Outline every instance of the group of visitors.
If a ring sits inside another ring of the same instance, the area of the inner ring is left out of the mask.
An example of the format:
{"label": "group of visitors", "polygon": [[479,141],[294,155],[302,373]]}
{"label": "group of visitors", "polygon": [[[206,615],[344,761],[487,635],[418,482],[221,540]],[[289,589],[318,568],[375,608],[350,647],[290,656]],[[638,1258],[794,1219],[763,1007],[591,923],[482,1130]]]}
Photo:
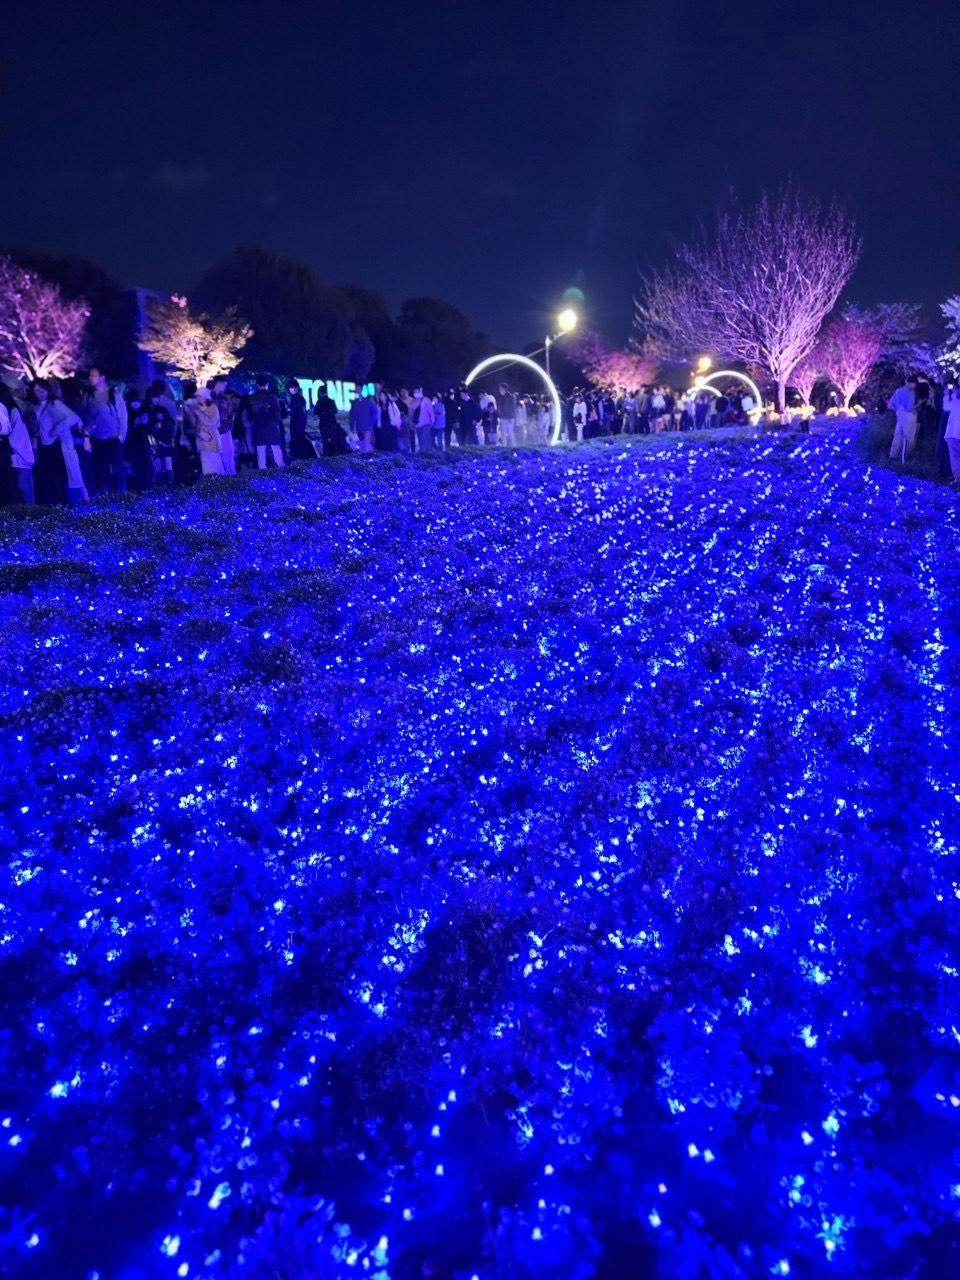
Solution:
{"label": "group of visitors", "polygon": [[896,414],[896,424],[890,450],[890,458],[904,462],[915,450],[919,434],[924,430],[937,431],[937,450],[941,466],[949,469],[954,484],[960,484],[960,390],[955,377],[950,377],[942,384],[934,383],[922,375],[906,374],[885,406]]}
{"label": "group of visitors", "polygon": [[[99,494],[146,490],[191,481],[198,475],[231,475],[243,467],[283,466],[288,461],[353,452],[415,452],[496,445],[546,444],[554,437],[556,425],[552,397],[519,393],[502,381],[495,392],[461,387],[431,394],[418,386],[394,390],[372,384],[351,404],[346,424],[323,383],[310,407],[296,381],[287,381],[281,396],[274,378],[259,374],[252,388],[240,390],[220,376],[203,388],[184,381],[177,397],[168,381],[158,377],[143,390],[113,386],[96,366],[64,387],[55,379],[35,379],[19,398],[0,381],[0,501],[70,506]],[[664,387],[647,387],[635,392],[578,389],[561,400],[560,437],[572,441],[617,434],[643,434],[741,421],[753,406],[749,399],[732,391],[718,396],[694,392],[683,395]],[[309,429],[311,411],[315,416],[315,433]]]}
{"label": "group of visitors", "polygon": [[[420,388],[396,391],[379,388],[353,402],[349,422],[362,452],[407,450],[411,452],[460,446],[543,444],[554,438],[556,408],[550,397],[517,393],[502,381],[495,392],[484,389],[475,394],[468,386],[428,395]],[[560,438],[572,441],[622,434],[650,434],[670,430],[689,430],[748,422],[755,405],[750,395],[733,387],[720,392],[694,389],[684,393],[665,386],[647,386],[635,391],[579,389],[560,399]]]}
{"label": "group of visitors", "polygon": [[[36,379],[20,399],[0,380],[0,503],[75,504],[95,495],[191,482],[198,475],[233,475],[240,467],[284,466],[287,461],[351,453],[440,451],[489,445],[545,445],[556,436],[555,403],[547,396],[518,393],[502,380],[495,391],[461,387],[431,394],[418,386],[396,390],[371,384],[351,404],[346,424],[322,382],[312,408],[295,380],[287,382],[281,395],[274,378],[258,374],[253,387],[241,391],[219,376],[203,388],[184,381],[178,399],[166,380],[158,377],[143,392],[111,386],[101,369],[93,367],[84,381],[73,380],[66,395],[57,380]],[[749,393],[734,386],[717,391],[694,387],[682,393],[667,386],[645,386],[635,391],[578,389],[560,399],[559,438],[573,442],[614,435],[641,435],[747,423],[756,406]],[[960,482],[960,387],[951,379],[943,387],[913,375],[905,378],[886,406],[897,414],[891,457],[907,458],[926,422],[938,429],[938,444],[956,482]],[[311,409],[315,416],[316,434],[309,430]]]}
{"label": "group of visitors", "polygon": [[191,480],[198,474],[233,475],[238,466],[283,466],[288,458],[315,457],[315,449],[307,434],[307,405],[295,383],[283,402],[269,377],[257,376],[255,388],[243,393],[231,388],[224,376],[203,387],[183,382],[179,401],[165,379],[155,379],[144,391],[111,387],[101,369],[91,368],[86,380],[71,385],[68,397],[58,380],[41,378],[28,385],[22,400],[0,381],[0,501],[69,506],[101,493],[139,491]]}

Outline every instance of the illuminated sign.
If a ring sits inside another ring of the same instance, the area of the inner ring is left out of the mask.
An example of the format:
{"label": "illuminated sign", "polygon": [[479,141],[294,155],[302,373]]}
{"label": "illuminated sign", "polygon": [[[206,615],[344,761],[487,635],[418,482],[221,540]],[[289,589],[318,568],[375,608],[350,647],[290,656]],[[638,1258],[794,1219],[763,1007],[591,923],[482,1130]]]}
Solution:
{"label": "illuminated sign", "polygon": [[309,409],[313,409],[321,389],[325,385],[327,393],[336,404],[338,412],[347,412],[353,400],[363,395],[374,394],[376,389],[374,383],[360,384],[350,381],[327,379],[301,378],[296,379],[306,400]]}

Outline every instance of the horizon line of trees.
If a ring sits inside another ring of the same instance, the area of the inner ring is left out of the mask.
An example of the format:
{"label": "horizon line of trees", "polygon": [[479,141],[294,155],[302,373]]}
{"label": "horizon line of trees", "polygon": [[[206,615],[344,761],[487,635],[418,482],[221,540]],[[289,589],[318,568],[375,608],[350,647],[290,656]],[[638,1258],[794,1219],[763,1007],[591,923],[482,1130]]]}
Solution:
{"label": "horizon line of trees", "polygon": [[123,288],[98,265],[78,257],[10,248],[0,256],[0,368],[17,380],[69,376],[85,365],[100,365],[121,381],[134,380],[138,370],[137,349],[149,351],[168,371],[198,380],[239,367],[249,373],[266,370],[281,376],[325,376],[361,382],[373,378],[395,384],[452,385],[495,348],[488,336],[474,330],[464,312],[444,299],[421,297],[406,300],[392,317],[382,294],[358,285],[327,285],[311,265],[257,248],[240,247],[207,269],[189,294],[147,299],[147,325],[142,333],[135,291]]}
{"label": "horizon line of trees", "polygon": [[[147,351],[170,372],[200,382],[239,367],[244,372],[268,371],[281,376],[321,376],[443,388],[458,383],[473,364],[496,351],[488,336],[474,331],[465,315],[448,301],[426,297],[407,299],[393,318],[382,295],[358,285],[327,285],[311,265],[257,248],[240,247],[207,269],[189,296],[149,299],[144,330],[133,291],[122,289],[101,267],[80,258],[18,250],[0,256],[0,368],[16,379],[71,376],[82,364],[99,364],[121,381],[136,375],[137,349]],[[924,335],[919,305],[895,303],[868,308],[840,300],[859,259],[862,244],[852,221],[835,203],[825,204],[788,186],[747,206],[733,194],[689,242],[677,242],[667,263],[641,276],[633,336],[626,348],[612,349],[587,329],[554,352],[559,382],[637,389],[655,382],[664,366],[695,363],[702,354],[741,369],[774,389],[780,409],[785,409],[788,385],[810,405],[816,388],[833,387],[847,406],[860,391],[873,401],[906,372],[960,373],[960,295],[941,304],[946,340]]]}

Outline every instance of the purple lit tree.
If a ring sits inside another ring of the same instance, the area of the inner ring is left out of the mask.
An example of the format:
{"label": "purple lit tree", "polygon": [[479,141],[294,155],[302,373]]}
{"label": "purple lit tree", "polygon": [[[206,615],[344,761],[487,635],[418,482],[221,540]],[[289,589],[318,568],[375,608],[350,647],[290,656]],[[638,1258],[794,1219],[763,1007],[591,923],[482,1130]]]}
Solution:
{"label": "purple lit tree", "polygon": [[790,381],[792,386],[798,391],[806,405],[812,406],[812,398],[814,389],[817,382],[822,376],[822,368],[819,356],[819,345],[796,366],[791,375]]}
{"label": "purple lit tree", "polygon": [[84,300],[66,300],[57,286],[18,266],[8,257],[0,257],[0,365],[16,378],[26,380],[49,377],[63,378],[73,374],[82,358],[85,330],[89,312]]}
{"label": "purple lit tree", "polygon": [[786,386],[798,364],[811,354],[823,321],[834,307],[858,260],[861,246],[854,225],[836,205],[826,207],[788,187],[773,196],[765,193],[754,206],[742,207],[736,200],[718,213],[712,230],[702,226],[695,240],[677,245],[672,262],[644,278],[637,303],[636,326],[690,356],[709,351],[724,359],[759,365],[776,385],[781,410],[785,404]]}
{"label": "purple lit tree", "polygon": [[649,340],[639,345],[623,350],[608,348],[593,331],[585,331],[571,347],[571,358],[579,364],[590,383],[597,388],[624,388],[628,390],[636,390],[655,381],[661,366],[661,356]]}
{"label": "purple lit tree", "polygon": [[865,383],[883,351],[886,337],[884,319],[880,312],[863,309],[851,305],[838,317],[827,324],[818,339],[816,353],[822,372],[840,391],[845,406],[849,407],[852,397]]}

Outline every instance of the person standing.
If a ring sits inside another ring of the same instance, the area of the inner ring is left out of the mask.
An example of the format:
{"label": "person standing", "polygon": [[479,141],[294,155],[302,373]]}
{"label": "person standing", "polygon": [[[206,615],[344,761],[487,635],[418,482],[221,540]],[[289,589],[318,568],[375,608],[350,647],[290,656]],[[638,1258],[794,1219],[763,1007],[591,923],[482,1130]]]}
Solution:
{"label": "person standing", "polygon": [[370,453],[374,451],[377,429],[380,423],[380,410],[373,392],[373,383],[363,390],[353,404],[359,404],[358,417],[358,434],[362,434],[364,445],[364,451]]}
{"label": "person standing", "polygon": [[416,440],[417,452],[431,451],[433,445],[432,431],[434,417],[432,401],[424,395],[423,387],[415,387],[409,406],[410,418]]}
{"label": "person standing", "polygon": [[127,405],[128,428],[124,451],[125,457],[136,491],[142,493],[152,488],[155,482],[154,460],[150,439],[150,419],[149,404],[138,390],[130,390],[125,398]]}
{"label": "person standing", "polygon": [[298,382],[294,380],[288,386],[289,404],[290,454],[292,460],[307,460],[315,457],[314,449],[307,435],[307,403]]}
{"label": "person standing", "polygon": [[19,408],[6,383],[0,381],[0,434],[10,447],[11,474],[16,491],[16,501],[32,506],[35,501],[33,474],[35,458],[33,444]]}
{"label": "person standing", "polygon": [[450,451],[459,415],[459,400],[456,392],[452,387],[443,398],[445,407],[445,449]]}
{"label": "person standing", "polygon": [[572,440],[582,441],[585,435],[587,420],[587,404],[582,393],[579,389],[574,396],[571,413],[572,417],[573,433],[568,437]]}
{"label": "person standing", "polygon": [[528,421],[527,404],[526,398],[522,396],[517,396],[515,430],[517,443],[522,445],[527,443],[527,425]]}
{"label": "person standing", "polygon": [[944,428],[944,441],[947,449],[953,485],[960,485],[960,389],[952,386],[947,389],[944,398],[944,410],[946,414],[946,424]]}
{"label": "person standing", "polygon": [[400,424],[398,432],[398,443],[399,451],[403,453],[413,453],[415,443],[411,435],[410,412],[410,394],[406,388],[401,387],[395,401],[400,414]]}
{"label": "person standing", "polygon": [[98,489],[102,492],[126,492],[127,480],[123,452],[127,431],[126,404],[115,388],[110,386],[102,370],[95,366],[89,370],[90,389],[85,404],[85,419],[91,442],[94,473]]}
{"label": "person standing", "polygon": [[649,435],[651,432],[652,388],[649,384],[645,384],[638,398],[638,432],[642,435]]}
{"label": "person standing", "polygon": [[500,434],[501,444],[510,447],[515,447],[517,443],[516,433],[518,410],[516,394],[511,391],[506,383],[502,382],[499,386],[497,398],[497,408],[499,416]]}
{"label": "person standing", "polygon": [[284,467],[282,448],[281,422],[282,412],[279,398],[271,386],[271,380],[265,373],[256,376],[256,390],[251,398],[249,412],[252,424],[253,444],[256,452],[258,469],[266,468],[268,450],[276,467]]}
{"label": "person standing", "polygon": [[456,431],[458,443],[462,448],[478,444],[477,431],[478,424],[482,421],[482,411],[471,395],[467,386],[460,386],[460,397],[457,409]]}
{"label": "person standing", "polygon": [[[196,393],[194,408],[194,419],[197,447],[203,475],[225,474],[222,449],[219,412],[209,388],[199,388]],[[282,455],[279,463],[274,452],[275,465],[282,465]]]}
{"label": "person standing", "polygon": [[624,432],[629,435],[636,435],[638,427],[638,390],[629,390],[625,395],[623,402],[623,414]]}
{"label": "person standing", "polygon": [[600,411],[601,417],[599,434],[606,437],[620,433],[617,423],[617,406],[616,401],[611,391],[607,389],[602,395],[600,403]]}
{"label": "person standing", "polygon": [[552,403],[548,398],[544,397],[540,401],[538,415],[538,431],[540,443],[545,445],[551,442],[553,432],[555,427],[554,410]]}
{"label": "person standing", "polygon": [[[223,474],[234,475],[236,469],[233,431],[234,419],[234,403],[228,391],[227,380],[224,376],[218,376],[211,382],[212,400],[217,409],[221,442],[220,455],[222,460]],[[292,432],[292,410],[291,412],[291,436]]]}
{"label": "person standing", "polygon": [[701,390],[697,394],[694,406],[694,426],[696,430],[702,430],[706,428],[710,412],[710,396],[708,392]]}
{"label": "person standing", "polygon": [[147,403],[148,438],[154,460],[155,477],[159,485],[170,486],[174,483],[174,457],[176,445],[177,423],[175,415],[176,407],[170,408],[171,398],[162,385],[154,382],[148,390]]}
{"label": "person standing", "polygon": [[337,418],[337,405],[327,391],[326,382],[319,382],[314,405],[321,437],[323,456],[328,457],[341,455],[349,451],[343,436],[343,432]]}
{"label": "person standing", "polygon": [[948,452],[946,435],[947,421],[950,417],[950,407],[956,392],[956,381],[952,375],[937,388],[937,465],[941,471],[946,471],[950,475],[950,452]]}
{"label": "person standing", "polygon": [[433,413],[433,421],[431,430],[432,438],[432,447],[435,452],[442,452],[445,448],[446,424],[446,407],[443,399],[438,393],[431,398],[431,405]]}
{"label": "person standing", "polygon": [[60,399],[53,396],[50,384],[43,380],[36,380],[29,391],[35,407],[38,474],[41,502],[52,505],[65,503],[72,506],[88,498],[74,442],[74,430],[82,427],[81,418]]}
{"label": "person standing", "polygon": [[496,399],[492,396],[488,396],[482,410],[483,443],[491,447],[497,444],[499,415]]}
{"label": "person standing", "polygon": [[916,379],[912,376],[905,376],[901,384],[894,392],[886,407],[896,413],[896,424],[889,457],[893,458],[900,457],[903,462],[915,447],[917,432],[916,391]]}
{"label": "person standing", "polygon": [[379,428],[376,434],[377,448],[384,452],[397,453],[399,448],[399,432],[401,417],[394,393],[381,388],[378,397],[379,421]]}
{"label": "person standing", "polygon": [[588,396],[586,407],[586,420],[584,434],[584,439],[595,439],[600,433],[600,424],[601,420],[598,393],[592,391]]}

